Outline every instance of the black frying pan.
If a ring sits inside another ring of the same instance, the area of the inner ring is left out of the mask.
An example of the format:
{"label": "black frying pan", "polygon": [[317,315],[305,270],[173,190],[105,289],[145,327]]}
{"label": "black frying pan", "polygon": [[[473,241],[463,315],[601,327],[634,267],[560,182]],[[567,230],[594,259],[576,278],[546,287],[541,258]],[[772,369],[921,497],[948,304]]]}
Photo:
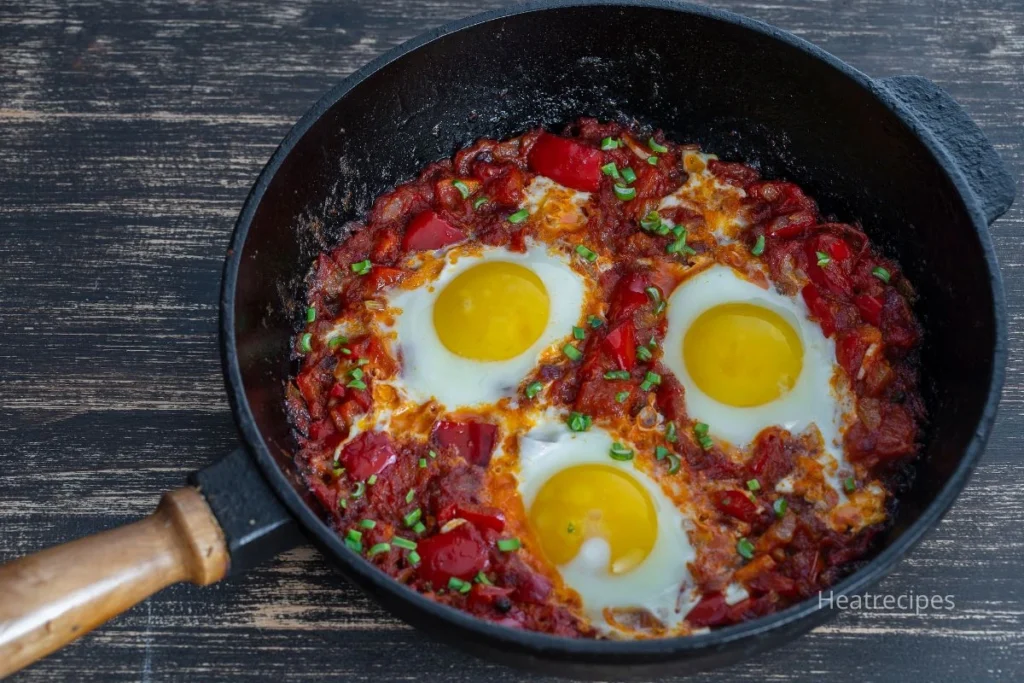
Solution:
{"label": "black frying pan", "polygon": [[[551,0],[505,9],[445,26],[399,47],[352,75],[318,102],[289,133],[258,179],[238,219],[225,267],[221,311],[221,342],[228,391],[244,447],[194,477],[224,537],[189,546],[192,572],[176,577],[201,582],[220,578],[213,559],[227,550],[228,574],[237,573],[302,540],[301,530],[351,579],[400,617],[481,656],[554,674],[606,678],[676,673],[723,665],[806,632],[831,614],[813,599],[768,617],[692,637],[630,642],[571,640],[495,626],[434,602],[396,583],[347,549],[323,522],[291,465],[291,436],[283,410],[291,337],[300,321],[303,279],[316,253],[346,237],[346,223],[364,213],[377,195],[478,137],[508,137],[540,124],[556,128],[580,116],[632,120],[662,128],[676,141],[695,141],[723,158],[754,162],[766,176],[794,180],[819,200],[823,213],[862,222],[874,242],[899,261],[921,296],[915,309],[926,330],[922,373],[931,422],[915,476],[873,561],[834,587],[835,596],[856,593],[875,583],[933,527],[959,494],[985,445],[996,411],[1006,360],[1006,317],[1001,280],[987,227],[1011,205],[1015,186],[994,150],[958,105],[935,84],[913,75],[873,80],[791,34],[719,10],[662,1],[560,2]],[[4,607],[3,579],[10,566],[0,568],[0,660],[21,642],[10,637],[17,626],[43,644],[32,656],[39,656],[99,622],[85,620],[60,638],[41,637],[43,623]],[[18,562],[21,580],[33,557]],[[41,594],[63,589],[43,581]]]}

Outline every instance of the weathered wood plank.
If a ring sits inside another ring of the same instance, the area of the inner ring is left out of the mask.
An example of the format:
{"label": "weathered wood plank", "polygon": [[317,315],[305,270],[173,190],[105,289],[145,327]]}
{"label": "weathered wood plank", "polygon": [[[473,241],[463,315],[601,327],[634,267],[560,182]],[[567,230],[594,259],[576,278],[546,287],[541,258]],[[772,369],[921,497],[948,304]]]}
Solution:
{"label": "weathered wood plank", "polygon": [[[431,26],[505,3],[497,1],[390,0],[371,4],[348,0],[211,0],[203,3],[28,0],[0,6],[0,291],[0,560],[128,521],[148,512],[162,492],[234,445],[234,434],[223,391],[216,342],[216,304],[221,262],[231,225],[254,177],[290,125],[323,91],[376,55]],[[950,594],[958,609],[924,614],[889,611],[847,613],[771,657],[711,676],[706,680],[1012,680],[1020,677],[1024,660],[1024,581],[1019,570],[1024,466],[1018,456],[1024,433],[1024,248],[1024,204],[992,227],[1009,294],[1012,353],[1000,419],[978,473],[949,516],[877,591]],[[246,680],[399,679],[444,677],[456,681],[518,681],[517,673],[425,643],[425,637],[391,618],[339,578],[314,550],[301,549],[219,587],[171,589],[14,679],[20,681]],[[1020,177],[1024,162],[1024,7],[1014,0],[780,0],[772,2],[734,0],[718,4],[790,29],[876,77],[915,72],[940,82],[968,109]]]}

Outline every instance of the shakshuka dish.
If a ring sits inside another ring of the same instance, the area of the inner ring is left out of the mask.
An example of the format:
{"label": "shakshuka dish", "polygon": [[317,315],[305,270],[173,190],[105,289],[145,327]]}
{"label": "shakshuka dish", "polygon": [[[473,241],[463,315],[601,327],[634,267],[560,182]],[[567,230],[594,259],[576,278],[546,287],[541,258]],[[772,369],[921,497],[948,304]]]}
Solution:
{"label": "shakshuka dish", "polygon": [[433,599],[497,624],[572,637],[643,638],[690,634],[766,615],[813,595],[857,568],[890,518],[902,471],[918,451],[925,410],[918,386],[919,325],[912,312],[913,290],[895,263],[874,249],[861,227],[821,214],[814,200],[793,183],[762,179],[755,169],[629,126],[583,118],[558,135],[538,129],[506,141],[481,140],[377,199],[371,211],[337,247],[320,254],[309,275],[304,327],[293,340],[298,369],[288,387],[287,410],[298,444],[297,465],[326,519],[349,548],[398,581]]}

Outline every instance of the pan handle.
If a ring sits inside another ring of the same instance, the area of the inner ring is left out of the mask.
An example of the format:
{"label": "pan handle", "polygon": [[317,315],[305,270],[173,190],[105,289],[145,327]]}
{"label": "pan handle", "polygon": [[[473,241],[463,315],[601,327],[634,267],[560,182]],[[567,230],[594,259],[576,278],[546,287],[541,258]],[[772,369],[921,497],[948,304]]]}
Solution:
{"label": "pan handle", "polygon": [[905,118],[912,127],[923,129],[932,134],[966,178],[969,188],[981,207],[990,225],[1011,207],[1016,192],[1015,183],[999,155],[980,129],[957,102],[937,84],[921,76],[901,75],[877,80],[876,84],[882,92],[896,102],[909,116]]}
{"label": "pan handle", "polygon": [[223,532],[203,497],[195,488],[187,487],[164,494],[155,512],[138,522],[67,543],[0,565],[0,679],[30,664],[75,639],[169,585],[183,581],[205,586],[225,577],[230,559]]}

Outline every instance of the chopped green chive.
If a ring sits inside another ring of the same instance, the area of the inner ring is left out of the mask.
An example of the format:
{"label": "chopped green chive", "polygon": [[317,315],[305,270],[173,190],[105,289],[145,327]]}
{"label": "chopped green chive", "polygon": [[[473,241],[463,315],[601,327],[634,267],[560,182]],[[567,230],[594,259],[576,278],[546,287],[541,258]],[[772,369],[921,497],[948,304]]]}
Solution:
{"label": "chopped green chive", "polygon": [[512,552],[518,550],[521,546],[521,541],[517,538],[510,538],[506,539],[499,539],[497,542],[497,547],[503,552]]}
{"label": "chopped green chive", "polygon": [[714,444],[712,438],[707,436],[702,437],[698,437],[698,441],[701,447],[705,450],[711,450]]}
{"label": "chopped green chive", "polygon": [[460,593],[467,593],[472,589],[472,584],[455,577],[450,577],[448,584],[448,588],[452,590],[457,591]]}
{"label": "chopped green chive", "polygon": [[629,167],[625,167],[621,172],[623,180],[625,180],[627,184],[631,184],[636,181],[637,177],[634,171]]}
{"label": "chopped green chive", "polygon": [[[333,476],[337,478],[341,476],[346,470],[342,467],[335,466],[332,470]],[[337,465],[337,463],[335,460],[335,465]]]}
{"label": "chopped green chive", "polygon": [[417,522],[411,529],[416,533],[423,533],[426,529],[425,525],[421,522]]}
{"label": "chopped green chive", "polygon": [[365,492],[365,483],[361,481],[356,483],[356,487],[352,494],[352,498],[359,498],[363,496]]}
{"label": "chopped green chive", "polygon": [[744,537],[739,539],[736,547],[739,554],[746,559],[752,559],[754,554],[754,544]]}
{"label": "chopped green chive", "polygon": [[623,392],[618,392],[615,396],[616,401],[621,404],[627,400],[629,396],[629,391],[621,391]]}
{"label": "chopped green chive", "polygon": [[614,442],[609,453],[612,459],[619,461],[628,461],[633,459],[634,455],[634,451],[625,447],[624,445],[619,442]]}
{"label": "chopped green chive", "polygon": [[427,462],[426,458],[421,458],[418,460],[418,464],[419,468],[426,468],[427,466]]}
{"label": "chopped green chive", "polygon": [[417,551],[413,550],[408,555],[408,561],[413,565],[419,564],[421,560],[420,556]]}
{"label": "chopped green chive", "polygon": [[654,312],[656,315],[660,315],[666,310],[667,306],[667,302],[661,300],[655,307]]}
{"label": "chopped green chive", "polygon": [[610,137],[605,137],[601,142],[600,148],[605,151],[612,150],[621,146],[621,142],[614,138]]}
{"label": "chopped green chive", "polygon": [[783,517],[788,509],[788,501],[784,498],[779,498],[774,501],[773,505],[773,509],[777,517]]}
{"label": "chopped green chive", "polygon": [[339,496],[338,502],[338,506],[342,509],[347,509],[348,503],[346,498],[340,498]]}
{"label": "chopped green chive", "polygon": [[543,384],[539,381],[535,381],[530,384],[526,387],[525,394],[527,398],[532,399],[536,397],[543,389]]}
{"label": "chopped green chive", "polygon": [[526,209],[522,209],[508,216],[507,221],[513,224],[517,224],[522,222],[526,220],[529,216],[529,211]]}
{"label": "chopped green chive", "polygon": [[890,281],[891,275],[889,271],[883,267],[879,266],[872,269],[872,274],[880,280],[888,284]]}
{"label": "chopped green chive", "polygon": [[481,570],[474,578],[474,582],[485,585],[490,586],[494,585]]}
{"label": "chopped green chive", "polygon": [[415,491],[414,489],[410,489],[407,493],[405,497],[406,504],[407,503],[411,503],[415,496]]}
{"label": "chopped green chive", "polygon": [[755,256],[760,256],[763,254],[765,247],[765,237],[763,234],[758,236],[754,246],[751,250],[751,254]]}
{"label": "chopped green chive", "polygon": [[693,430],[698,442],[704,450],[710,450],[713,446],[713,441],[709,435],[708,436],[709,426],[705,423],[697,422],[694,427]]}
{"label": "chopped green chive", "polygon": [[397,536],[392,538],[391,543],[395,546],[404,549],[411,550],[415,550],[417,547],[417,542]]}
{"label": "chopped green chive", "polygon": [[571,360],[576,361],[581,359],[583,354],[574,346],[568,343],[562,347],[562,353],[566,356]]}
{"label": "chopped green chive", "polygon": [[676,474],[680,470],[681,466],[681,459],[676,454],[670,453],[667,456],[669,464],[668,474]]}
{"label": "chopped green chive", "polygon": [[343,347],[339,350],[345,355],[351,355],[352,351],[345,347]]}
{"label": "chopped green chive", "polygon": [[646,293],[653,303],[657,303],[661,301],[661,295],[660,291],[657,287],[651,286],[644,289]]}
{"label": "chopped green chive", "polygon": [[362,543],[359,541],[346,538],[344,541],[346,547],[357,553],[361,553],[363,548]]}
{"label": "chopped green chive", "polygon": [[644,391],[650,391],[653,386],[661,383],[661,376],[657,373],[649,371],[645,374],[645,378],[641,385],[641,389]]}
{"label": "chopped green chive", "polygon": [[651,211],[642,218],[640,222],[641,228],[646,231],[655,234],[663,236],[669,234],[671,228],[664,223],[660,215],[657,211]]}
{"label": "chopped green chive", "polygon": [[630,379],[630,372],[625,370],[617,370],[615,371],[609,371],[604,373],[604,379],[609,380],[626,380]]}
{"label": "chopped green chive", "polygon": [[469,188],[465,183],[460,180],[452,180],[452,185],[458,190],[464,199],[468,198],[471,194],[471,190]]}
{"label": "chopped green chive", "polygon": [[306,309],[306,319],[307,323],[313,323],[316,319],[316,311],[315,307],[311,306]]}
{"label": "chopped green chive", "polygon": [[746,485],[749,491],[754,492],[758,491],[762,488],[759,482],[756,478],[746,481]]}
{"label": "chopped green chive", "polygon": [[384,543],[379,543],[371,547],[367,553],[369,557],[372,557],[379,554],[389,552],[391,548],[390,543],[382,542]]}
{"label": "chopped green chive", "polygon": [[612,188],[617,198],[623,201],[630,201],[636,197],[636,191],[634,188],[622,186],[622,185],[617,184]]}
{"label": "chopped green chive", "polygon": [[342,335],[340,335],[331,338],[328,342],[328,347],[333,350],[339,346],[348,342],[348,338]]}
{"label": "chopped green chive", "polygon": [[485,196],[481,196],[474,200],[473,205],[473,209],[478,209],[488,201],[488,198]]}
{"label": "chopped green chive", "polygon": [[569,522],[567,526],[567,533],[571,534],[575,532],[575,525],[571,522]]}
{"label": "chopped green chive", "polygon": [[376,474],[371,474],[367,479],[366,481],[368,485],[373,486],[377,482],[378,478]]}
{"label": "chopped green chive", "polygon": [[371,269],[372,265],[370,260],[368,259],[362,261],[351,264],[350,269],[355,273],[359,275],[365,275],[369,273]]}
{"label": "chopped green chive", "polygon": [[647,158],[647,162],[649,165],[656,166],[658,162],[658,157],[652,155]]}
{"label": "chopped green chive", "polygon": [[652,137],[648,141],[648,145],[651,150],[657,153],[662,154],[668,152],[668,148],[664,145],[660,144]]}
{"label": "chopped green chive", "polygon": [[312,344],[311,346],[312,334],[310,333],[305,333],[300,337],[299,348],[302,353],[308,353],[312,351]]}
{"label": "chopped green chive", "polygon": [[376,522],[371,519],[364,519],[359,522],[359,526],[365,529],[372,529],[376,526]]}
{"label": "chopped green chive", "polygon": [[853,493],[856,489],[856,482],[853,477],[849,477],[844,480],[843,484],[844,488],[847,493]]}
{"label": "chopped green chive", "polygon": [[365,390],[367,387],[366,383],[359,379],[354,379],[347,383],[346,387],[355,389],[360,390]]}
{"label": "chopped green chive", "polygon": [[655,450],[655,456],[657,460],[663,460],[666,456],[670,454],[670,451],[666,448],[662,446],[657,446]]}
{"label": "chopped green chive", "polygon": [[361,358],[356,360],[357,367],[358,366],[363,366],[369,363],[369,359]]}
{"label": "chopped green chive", "polygon": [[616,165],[614,162],[610,162],[601,167],[601,171],[606,175],[618,180],[621,178],[620,174]]}
{"label": "chopped green chive", "polygon": [[677,429],[674,422],[667,422],[665,429],[665,436],[666,440],[670,443],[676,443],[678,439]]}
{"label": "chopped green chive", "polygon": [[585,339],[585,331],[582,327],[573,326],[572,331],[573,329],[573,335],[576,340],[581,340]]}
{"label": "chopped green chive", "polygon": [[434,450],[430,450],[429,449],[428,454],[431,459],[435,459],[437,458],[437,454]]}
{"label": "chopped green chive", "polygon": [[356,530],[351,529],[346,533],[346,539],[354,541],[361,541],[362,537],[362,533]]}
{"label": "chopped green chive", "polygon": [[596,329],[602,327],[603,321],[599,317],[594,315],[590,315],[587,320],[591,328]]}
{"label": "chopped green chive", "polygon": [[670,254],[681,253],[686,253],[691,255],[697,252],[687,245],[688,233],[685,227],[679,226],[675,226],[671,232],[677,238],[666,246],[666,252]]}
{"label": "chopped green chive", "polygon": [[576,432],[583,432],[588,430],[592,425],[592,417],[578,412],[571,412],[567,424],[570,430]]}
{"label": "chopped green chive", "polygon": [[577,245],[575,248],[576,253],[582,258],[588,262],[594,262],[597,258],[598,254],[587,247],[583,245]]}
{"label": "chopped green chive", "polygon": [[416,523],[420,521],[422,514],[421,508],[417,508],[403,517],[403,521],[407,527],[413,527]]}
{"label": "chopped green chive", "polygon": [[649,361],[652,359],[652,355],[651,351],[647,347],[641,346],[636,349],[636,358],[643,362]]}
{"label": "chopped green chive", "polygon": [[357,380],[362,379],[364,372],[359,366],[350,370],[348,374],[353,379]]}
{"label": "chopped green chive", "polygon": [[694,425],[694,433],[698,436],[704,436],[708,434],[709,430],[709,425],[705,423],[699,422]]}
{"label": "chopped green chive", "polygon": [[831,262],[831,258],[826,253],[819,251],[815,252],[817,259],[817,264],[819,267],[823,267]]}

